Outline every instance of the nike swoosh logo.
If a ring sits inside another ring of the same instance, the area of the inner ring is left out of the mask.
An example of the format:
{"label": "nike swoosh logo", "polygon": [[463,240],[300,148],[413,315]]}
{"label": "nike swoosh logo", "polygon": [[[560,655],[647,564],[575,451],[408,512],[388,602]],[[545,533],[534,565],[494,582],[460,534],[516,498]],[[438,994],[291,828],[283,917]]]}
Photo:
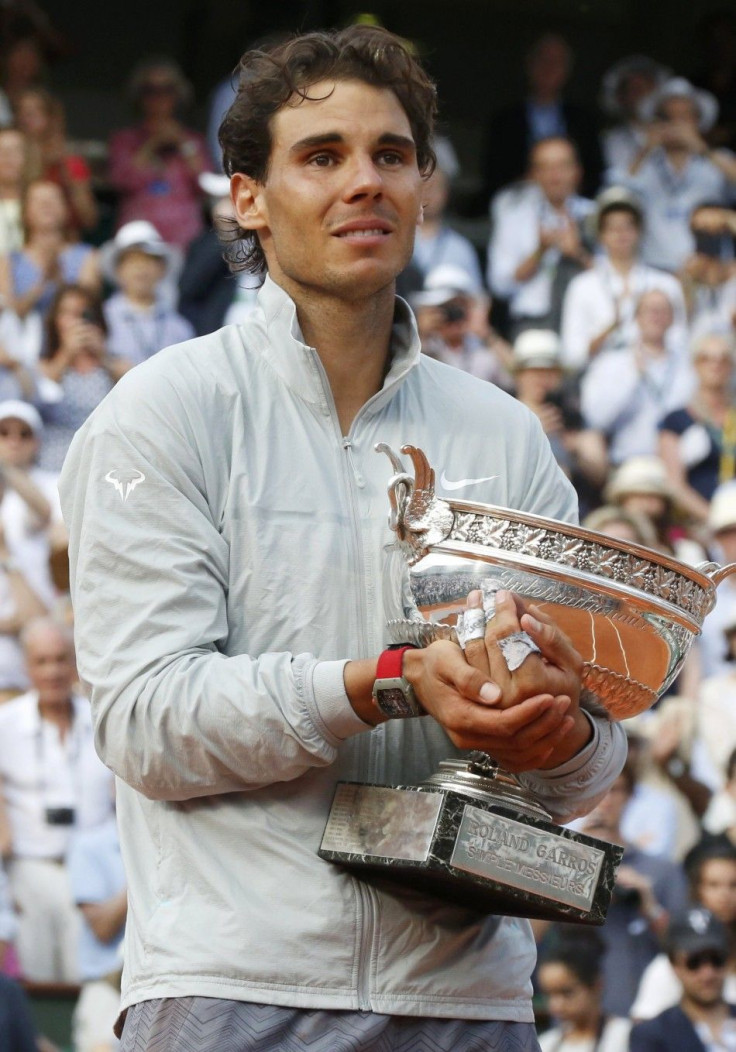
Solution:
{"label": "nike swoosh logo", "polygon": [[442,487],[449,491],[453,491],[468,486],[490,481],[499,477],[498,475],[481,478],[468,478],[455,481],[451,481],[447,479],[443,470],[440,480]]}

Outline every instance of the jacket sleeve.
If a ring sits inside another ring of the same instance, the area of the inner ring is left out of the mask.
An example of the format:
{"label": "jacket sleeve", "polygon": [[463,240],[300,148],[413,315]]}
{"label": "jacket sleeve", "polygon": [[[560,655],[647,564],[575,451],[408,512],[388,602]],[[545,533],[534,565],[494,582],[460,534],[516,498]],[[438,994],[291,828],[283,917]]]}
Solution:
{"label": "jacket sleeve", "polygon": [[97,749],[104,762],[129,785],[152,799],[177,800],[249,789],[295,778],[311,767],[331,764],[341,739],[368,728],[347,703],[343,685],[343,661],[320,662],[308,654],[273,653],[226,656],[229,548],[214,519],[207,497],[207,474],[198,455],[191,416],[170,391],[146,392],[151,372],[142,366],[128,374],[74,438],[60,481],[61,503],[70,534],[70,562],[79,672],[89,689]]}

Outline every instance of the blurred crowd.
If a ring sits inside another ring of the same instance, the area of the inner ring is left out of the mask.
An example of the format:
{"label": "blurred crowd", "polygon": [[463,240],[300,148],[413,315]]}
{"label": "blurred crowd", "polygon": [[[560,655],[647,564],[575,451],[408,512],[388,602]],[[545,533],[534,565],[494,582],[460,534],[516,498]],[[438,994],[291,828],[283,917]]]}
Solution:
{"label": "blurred crowd", "polygon": [[[84,1052],[115,1047],[109,1031],[117,1009],[126,903],[111,776],[95,756],[89,712],[74,666],[65,534],[55,487],[58,473],[75,431],[125,372],[168,345],[243,319],[256,307],[258,280],[230,276],[221,254],[231,217],[227,178],[222,175],[215,129],[234,94],[229,76],[213,91],[209,127],[203,134],[186,124],[192,86],[170,57],[145,58],[130,75],[131,125],[111,133],[102,176],[68,142],[63,104],[54,89],[41,17],[4,43],[0,85],[0,1032],[9,1011],[21,1050],[37,1043],[14,981],[81,984],[75,1019],[75,1047]],[[482,196],[491,223],[485,246],[458,233],[453,204],[461,169],[451,138],[439,136],[413,259],[398,283],[415,310],[425,353],[504,388],[531,408],[578,493],[585,526],[690,563],[736,561],[736,23],[715,19],[707,64],[689,79],[646,55],[624,56],[602,75],[599,107],[586,108],[567,101],[575,60],[567,40],[553,33],[536,40],[524,58],[527,95],[494,114],[485,130]],[[552,1027],[542,1040],[544,1051],[651,1049],[649,1029],[675,1009],[691,1020],[693,1003],[726,1011],[724,1044],[710,1044],[708,1011],[695,1028],[706,1048],[736,1048],[727,1005],[736,1002],[736,581],[726,580],[679,677],[652,711],[628,722],[631,759],[600,807],[575,827],[626,847],[608,920],[599,932],[539,922],[538,1006]],[[134,481],[111,470],[107,479],[124,500]]]}

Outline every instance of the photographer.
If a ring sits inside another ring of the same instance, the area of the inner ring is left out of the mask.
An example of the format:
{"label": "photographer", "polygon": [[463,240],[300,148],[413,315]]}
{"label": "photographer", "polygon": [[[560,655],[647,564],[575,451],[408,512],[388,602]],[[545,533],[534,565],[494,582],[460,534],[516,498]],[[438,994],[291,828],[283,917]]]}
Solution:
{"label": "photographer", "polygon": [[469,374],[506,388],[510,386],[509,368],[512,360],[511,346],[486,325],[479,326],[479,305],[486,316],[486,298],[478,296],[471,277],[460,267],[446,263],[434,269],[425,279],[424,290],[411,296],[411,303],[415,310],[423,352],[437,360],[461,369]]}
{"label": "photographer", "polygon": [[705,203],[693,211],[690,222],[695,244],[694,254],[688,259],[681,273],[681,278],[690,318],[691,338],[695,339],[707,333],[730,334],[736,320],[736,276],[734,272],[734,234],[736,230],[736,211],[718,205]]}
{"label": "photographer", "polygon": [[736,176],[736,158],[728,150],[710,150],[705,136],[717,119],[719,105],[710,93],[697,89],[684,78],[676,77],[667,81],[644,102],[643,115],[649,119],[647,140],[627,171],[613,170],[610,181],[625,185],[640,198],[646,217],[646,227],[642,244],[643,260],[650,265],[674,272],[679,270],[693,251],[694,241],[689,223],[692,210],[704,201],[727,202]]}
{"label": "photographer", "polygon": [[560,342],[555,333],[549,330],[530,330],[523,332],[515,341],[512,362],[516,397],[536,414],[550,443],[556,459],[577,490],[582,515],[599,503],[600,491],[607,477],[608,459],[604,440],[600,432],[585,424],[571,392],[564,387]]}

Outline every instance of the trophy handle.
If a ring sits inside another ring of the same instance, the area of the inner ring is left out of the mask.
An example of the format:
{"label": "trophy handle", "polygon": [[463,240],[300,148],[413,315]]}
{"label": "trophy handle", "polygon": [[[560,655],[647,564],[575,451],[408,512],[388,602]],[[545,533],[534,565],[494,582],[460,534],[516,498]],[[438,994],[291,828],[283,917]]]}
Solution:
{"label": "trophy handle", "polygon": [[390,459],[394,472],[388,483],[388,493],[391,509],[389,517],[390,528],[396,533],[399,540],[409,545],[417,559],[425,555],[431,546],[445,540],[453,528],[455,516],[449,504],[435,496],[435,473],[422,450],[412,445],[402,445],[401,452],[411,458],[414,469],[413,478],[406,470],[398,455],[386,443],[379,443],[374,447],[376,452],[385,453]]}
{"label": "trophy handle", "polygon": [[710,562],[698,564],[696,569],[708,576],[716,587],[726,578],[736,573],[736,562],[727,564],[723,566]]}

